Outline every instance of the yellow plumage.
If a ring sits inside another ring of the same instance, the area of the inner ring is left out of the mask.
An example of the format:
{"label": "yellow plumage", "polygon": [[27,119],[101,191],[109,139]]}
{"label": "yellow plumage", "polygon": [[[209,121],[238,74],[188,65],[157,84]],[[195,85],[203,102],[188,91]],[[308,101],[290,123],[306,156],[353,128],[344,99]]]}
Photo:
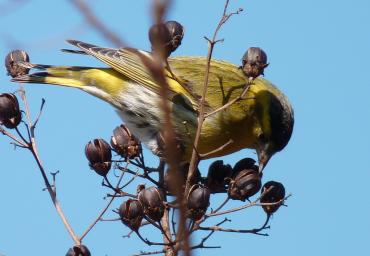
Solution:
{"label": "yellow plumage", "polygon": [[[132,49],[115,49],[103,48],[77,41],[68,41],[86,53],[95,57],[107,64],[110,68],[69,67],[38,65],[32,65],[36,69],[41,69],[45,71],[15,78],[14,81],[30,83],[40,83],[61,85],[78,88],[104,100],[116,107],[128,126],[153,152],[157,153],[156,137],[162,128],[163,122],[160,104],[159,86],[143,62],[143,57],[152,58],[149,53]],[[260,160],[264,166],[273,154],[285,147],[291,136],[293,125],[293,111],[286,97],[274,86],[264,78],[256,78],[251,84],[244,99],[236,102],[224,110],[208,117],[203,124],[198,151],[203,154],[221,147],[231,139],[233,143],[209,157],[226,155],[245,148],[252,148],[257,150]],[[192,140],[197,126],[198,104],[200,96],[202,92],[206,66],[206,59],[201,57],[178,57],[168,59],[170,69],[163,70],[170,88],[168,98],[172,111],[172,119],[177,135],[185,148],[184,160],[189,160],[192,149]],[[211,64],[208,89],[206,97],[206,112],[209,113],[240,96],[248,80],[237,66],[227,62],[213,60]]]}

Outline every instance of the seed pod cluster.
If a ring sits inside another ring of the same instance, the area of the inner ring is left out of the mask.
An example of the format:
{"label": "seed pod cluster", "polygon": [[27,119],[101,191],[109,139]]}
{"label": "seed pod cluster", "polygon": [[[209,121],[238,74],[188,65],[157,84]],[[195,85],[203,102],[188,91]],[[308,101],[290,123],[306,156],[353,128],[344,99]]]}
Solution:
{"label": "seed pod cluster", "polygon": [[254,195],[260,190],[261,186],[261,178],[258,171],[258,166],[255,165],[255,161],[250,158],[245,158],[236,163],[233,169],[233,174],[229,184],[228,190],[228,194],[231,199],[244,201],[250,197]]}
{"label": "seed pod cluster", "polygon": [[224,164],[222,160],[217,160],[211,164],[208,171],[206,183],[208,188],[209,188],[211,193],[225,192],[227,183],[226,180],[231,176],[232,172],[232,168],[229,164]]}
{"label": "seed pod cluster", "polygon": [[112,156],[111,149],[108,143],[103,139],[95,139],[87,143],[85,150],[85,154],[89,162],[89,165],[98,175],[105,176],[107,175],[111,167]]}
{"label": "seed pod cluster", "polygon": [[2,124],[6,127],[10,129],[13,129],[17,127],[21,121],[22,117],[22,116],[17,98],[14,94],[8,93],[2,93],[4,94],[0,94],[0,124]]}
{"label": "seed pod cluster", "polygon": [[242,69],[244,73],[248,78],[252,78],[253,79],[261,75],[264,75],[264,69],[269,65],[267,62],[267,56],[265,52],[260,48],[256,47],[250,47],[246,52],[243,57],[242,60]]}
{"label": "seed pod cluster", "polygon": [[142,220],[144,216],[144,213],[143,208],[141,204],[138,200],[134,199],[129,199],[121,204],[119,208],[119,213],[121,221],[132,230],[136,231],[140,228]]}
{"label": "seed pod cluster", "polygon": [[205,186],[201,184],[196,184],[191,187],[187,199],[187,207],[188,209],[187,214],[189,218],[195,221],[200,220],[204,215],[205,214],[210,203],[210,190]]}
{"label": "seed pod cluster", "polygon": [[168,21],[162,24],[156,24],[151,27],[149,31],[149,39],[151,43],[153,51],[162,50],[167,57],[178,48],[181,44],[182,39],[184,35],[184,30],[183,26],[179,23],[175,21]]}
{"label": "seed pod cluster", "polygon": [[[260,200],[261,203],[275,203],[280,201],[284,199],[285,197],[285,189],[282,183],[274,181],[270,181],[266,183],[265,183],[262,188],[261,193],[263,195]],[[282,203],[283,202],[271,205],[263,205],[262,207],[266,213],[270,215],[278,210],[279,208],[282,204]]]}
{"label": "seed pod cluster", "polygon": [[139,202],[141,203],[144,209],[144,213],[150,218],[155,221],[160,221],[163,216],[165,208],[164,206],[163,197],[159,189],[155,187],[148,187],[150,188],[143,189],[139,192],[138,197]]}
{"label": "seed pod cluster", "polygon": [[111,138],[111,145],[116,152],[124,158],[127,159],[132,159],[139,156],[142,150],[140,142],[134,135],[132,135],[128,128],[124,125],[122,124],[114,129],[113,131],[113,135]]}
{"label": "seed pod cluster", "polygon": [[21,50],[14,50],[7,55],[5,59],[5,66],[9,75],[13,77],[13,78],[19,76],[25,75],[29,73],[29,68],[24,67],[18,63],[16,63],[20,61],[25,62],[29,62],[29,57],[27,53],[25,51]]}
{"label": "seed pod cluster", "polygon": [[66,256],[91,256],[91,254],[88,248],[84,245],[75,245],[74,247],[69,249],[67,252]]}

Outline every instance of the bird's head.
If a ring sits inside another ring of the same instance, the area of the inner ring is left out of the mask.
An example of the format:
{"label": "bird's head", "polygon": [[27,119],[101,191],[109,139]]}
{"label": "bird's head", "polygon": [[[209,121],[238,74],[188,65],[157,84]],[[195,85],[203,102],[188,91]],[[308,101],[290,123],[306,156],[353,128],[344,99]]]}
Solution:
{"label": "bird's head", "polygon": [[281,151],[288,143],[292,134],[294,123],[294,117],[293,110],[286,96],[279,91],[271,90],[263,90],[258,92],[256,96],[258,99],[257,109],[257,114],[260,125],[259,133],[257,136],[256,148],[259,162],[259,172],[262,172],[270,159],[275,153]]}

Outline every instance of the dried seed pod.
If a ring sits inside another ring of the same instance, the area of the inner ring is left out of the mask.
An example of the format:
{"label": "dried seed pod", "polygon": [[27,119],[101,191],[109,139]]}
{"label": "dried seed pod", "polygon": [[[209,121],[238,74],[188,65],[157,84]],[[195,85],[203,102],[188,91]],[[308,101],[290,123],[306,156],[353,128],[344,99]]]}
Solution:
{"label": "dried seed pod", "polygon": [[132,159],[139,156],[142,150],[140,142],[134,135],[132,135],[128,128],[124,125],[122,124],[114,129],[113,131],[113,135],[111,138],[111,145],[116,152],[124,158],[127,159]]}
{"label": "dried seed pod", "polygon": [[165,24],[169,32],[171,40],[170,41],[170,51],[173,52],[180,46],[184,35],[184,29],[182,25],[179,22],[175,21],[167,21]]}
{"label": "dried seed pod", "polygon": [[5,59],[5,64],[8,74],[14,78],[15,77],[27,74],[29,73],[29,68],[24,67],[16,63],[20,61],[25,62],[29,62],[29,57],[27,53],[25,51],[21,50],[14,50],[7,55]]}
{"label": "dried seed pod", "polygon": [[69,249],[66,255],[67,256],[91,256],[91,254],[88,248],[84,245],[75,245],[74,247]]}
{"label": "dried seed pod", "polygon": [[[180,186],[183,190],[185,188],[185,184],[187,177],[189,169],[189,163],[184,163],[180,164],[180,169],[178,173],[173,170],[169,169],[166,172],[164,176],[164,188],[170,192],[171,194],[175,194],[176,188],[177,190]],[[192,183],[197,183],[201,180],[201,175],[199,169],[197,168],[193,177],[193,179]]]}
{"label": "dried seed pod", "polygon": [[222,192],[226,192],[225,188],[226,184],[226,183],[225,179],[231,176],[232,172],[232,168],[229,164],[224,164],[222,160],[217,160],[211,164],[208,171],[207,180],[207,186],[210,190],[211,193]]}
{"label": "dried seed pod", "polygon": [[144,213],[150,218],[155,221],[160,221],[163,216],[165,208],[164,205],[163,201],[163,197],[159,189],[155,187],[148,187],[150,188],[143,189],[139,192],[138,197],[138,199],[142,205],[144,209]]}
{"label": "dried seed pod", "polygon": [[119,208],[119,214],[122,222],[131,229],[137,232],[141,225],[142,220],[144,216],[143,208],[141,204],[138,200],[134,199],[129,199],[121,204]]}
{"label": "dried seed pod", "polygon": [[258,166],[254,165],[255,161],[250,158],[245,158],[241,160],[234,166],[232,179],[230,181],[228,189],[228,194],[231,199],[237,200],[241,200],[243,201],[256,194],[260,190],[261,186],[261,179],[260,175],[258,171]]}
{"label": "dried seed pod", "polygon": [[102,176],[106,176],[109,171],[111,167],[111,160],[112,158],[111,149],[108,143],[103,139],[95,139],[87,143],[85,150],[85,154],[87,158],[89,161],[89,166],[98,174]]}
{"label": "dried seed pod", "polygon": [[242,67],[243,71],[248,78],[252,78],[253,79],[261,75],[264,75],[264,69],[269,65],[267,62],[267,56],[265,52],[260,48],[256,47],[250,47],[246,52],[243,57],[242,60]]}
{"label": "dried seed pod", "polygon": [[187,205],[188,209],[187,214],[189,218],[195,221],[200,220],[204,215],[205,214],[210,203],[210,191],[208,188],[201,184],[197,184],[193,185],[189,192],[187,199]]}
{"label": "dried seed pod", "polygon": [[149,30],[149,39],[151,43],[153,52],[154,51],[159,50],[164,50],[166,56],[169,56],[171,52],[170,49],[171,35],[166,25],[164,24],[154,24]]}
{"label": "dried seed pod", "polygon": [[[261,192],[261,194],[264,194],[259,201],[262,203],[275,203],[285,198],[285,189],[282,183],[274,181],[269,181],[263,185]],[[282,202],[277,204],[271,205],[263,205],[262,207],[266,213],[271,215],[273,213],[277,211],[278,209],[282,204]],[[264,193],[266,192],[264,191],[269,190],[265,195]]]}
{"label": "dried seed pod", "polygon": [[2,124],[6,127],[10,129],[12,129],[16,128],[19,124],[22,118],[22,116],[17,98],[14,94],[8,93],[2,93],[4,94],[0,94],[0,124]]}

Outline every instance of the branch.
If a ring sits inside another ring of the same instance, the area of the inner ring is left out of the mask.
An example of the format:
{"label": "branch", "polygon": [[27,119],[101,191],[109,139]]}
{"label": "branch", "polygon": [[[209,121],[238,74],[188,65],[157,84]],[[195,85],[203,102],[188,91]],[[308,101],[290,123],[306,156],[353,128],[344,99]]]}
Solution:
{"label": "branch", "polygon": [[226,0],[222,16],[214,32],[213,36],[211,40],[207,38],[206,39],[208,42],[208,48],[207,59],[203,89],[202,96],[199,105],[200,105],[199,109],[198,124],[196,133],[193,145],[194,145],[187,178],[185,192],[186,196],[189,192],[190,188],[192,184],[191,184],[196,168],[199,162],[199,156],[197,152],[198,145],[200,140],[201,132],[204,120],[205,120],[205,105],[207,92],[208,88],[210,68],[211,64],[212,55],[215,44],[221,41],[216,39],[218,33],[222,26],[232,15],[237,14],[243,10],[241,8],[236,12],[231,13],[227,15],[227,10],[230,0]]}
{"label": "branch", "polygon": [[66,228],[72,238],[76,244],[80,244],[80,241],[66,217],[63,211],[59,201],[58,201],[56,193],[47,177],[45,170],[42,163],[38,152],[37,145],[35,137],[35,127],[31,120],[28,102],[26,96],[25,91],[22,86],[21,86],[19,91],[23,102],[25,106],[25,110],[27,122],[28,123],[27,127],[27,131],[29,134],[31,140],[28,148],[32,154],[38,166],[45,184],[47,191],[48,191],[54,206],[56,209],[59,216]]}
{"label": "branch", "polygon": [[[81,243],[84,238],[91,230],[101,219],[102,217],[106,212],[109,208],[112,203],[116,197],[114,196],[112,197],[111,197],[108,203],[99,214],[98,216],[93,222],[86,230],[81,236],[80,239],[80,241]],[[116,188],[115,186],[117,193],[116,191],[115,196],[118,192],[120,185],[121,182],[123,178],[124,174],[124,172],[122,172],[117,183]],[[126,167],[126,169],[128,165],[127,163]]]}

